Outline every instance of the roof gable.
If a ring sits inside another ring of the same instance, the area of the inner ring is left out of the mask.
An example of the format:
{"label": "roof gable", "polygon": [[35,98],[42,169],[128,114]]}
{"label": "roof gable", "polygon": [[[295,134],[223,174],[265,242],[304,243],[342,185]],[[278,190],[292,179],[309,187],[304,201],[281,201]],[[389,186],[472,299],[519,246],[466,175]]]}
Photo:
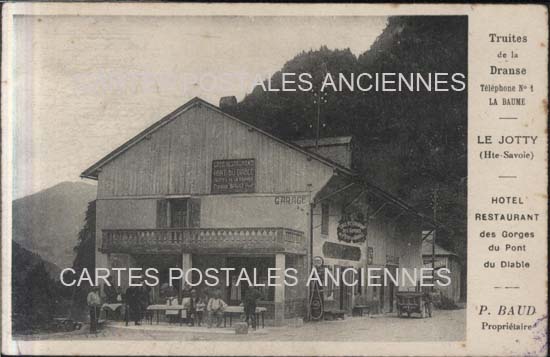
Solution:
{"label": "roof gable", "polygon": [[217,107],[205,101],[198,97],[195,97],[183,105],[161,119],[142,131],[132,138],[117,148],[81,173],[81,178],[97,179],[98,174],[102,167],[150,135],[175,119],[193,107],[199,105],[203,105],[223,115],[225,118],[236,121],[252,130],[264,135],[277,142],[293,149],[309,158],[316,160],[345,174],[352,175],[356,175],[353,171],[330,160],[320,155],[307,151],[299,146],[276,137],[264,131],[249,123],[245,122],[226,113]]}
{"label": "roof gable", "polygon": [[[432,254],[432,241],[430,240],[424,240],[422,246],[422,255],[429,256],[433,255]],[[443,248],[436,243],[435,246],[435,255],[438,256],[456,256],[456,254]]]}

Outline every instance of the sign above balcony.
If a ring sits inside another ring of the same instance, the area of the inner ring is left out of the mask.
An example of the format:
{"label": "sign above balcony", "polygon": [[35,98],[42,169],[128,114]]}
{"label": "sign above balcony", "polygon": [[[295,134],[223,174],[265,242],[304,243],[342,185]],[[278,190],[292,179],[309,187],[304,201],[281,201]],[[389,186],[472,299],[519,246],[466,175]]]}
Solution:
{"label": "sign above balcony", "polygon": [[255,159],[232,159],[228,160],[212,160],[211,194],[250,193],[255,192]]}

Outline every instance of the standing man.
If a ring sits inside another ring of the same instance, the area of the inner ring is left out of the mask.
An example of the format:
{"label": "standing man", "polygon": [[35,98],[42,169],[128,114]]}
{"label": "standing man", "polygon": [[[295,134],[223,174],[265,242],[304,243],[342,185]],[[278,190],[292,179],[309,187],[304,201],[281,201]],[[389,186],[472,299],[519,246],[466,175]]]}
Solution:
{"label": "standing man", "polygon": [[140,288],[135,286],[129,286],[126,291],[126,301],[128,305],[129,315],[130,320],[132,320],[136,326],[142,324],[140,323],[141,317],[141,309]]}
{"label": "standing man", "polygon": [[188,306],[184,307],[187,309],[188,316],[188,325],[190,326],[194,326],[197,319],[196,303],[198,302],[198,299],[196,291],[197,290],[191,289],[190,294],[190,298]]}
{"label": "standing man", "polygon": [[142,286],[138,287],[139,291],[139,295],[140,319],[142,319],[148,306],[150,305],[150,296],[149,291],[150,287],[146,285],[145,280],[141,280],[141,282]]}
{"label": "standing man", "polygon": [[244,310],[246,318],[245,320],[247,324],[251,324],[253,329],[256,329],[257,322],[256,319],[256,312],[257,300],[261,299],[262,295],[260,291],[254,286],[250,286],[247,290],[245,296],[243,300]]}
{"label": "standing man", "polygon": [[93,286],[87,297],[87,304],[89,308],[90,320],[90,333],[97,333],[97,326],[99,315],[101,304],[101,300],[99,294],[99,287]]}

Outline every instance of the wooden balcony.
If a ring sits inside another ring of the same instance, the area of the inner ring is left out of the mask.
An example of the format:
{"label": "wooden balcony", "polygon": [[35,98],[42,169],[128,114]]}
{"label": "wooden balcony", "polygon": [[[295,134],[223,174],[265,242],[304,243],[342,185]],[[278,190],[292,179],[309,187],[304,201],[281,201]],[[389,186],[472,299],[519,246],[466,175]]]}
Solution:
{"label": "wooden balcony", "polygon": [[303,232],[291,229],[275,227],[277,228],[195,228],[173,229],[102,229],[102,242],[100,250],[105,253],[152,254],[177,254],[184,252],[199,254],[273,254],[277,253],[300,254],[306,254],[306,242]]}

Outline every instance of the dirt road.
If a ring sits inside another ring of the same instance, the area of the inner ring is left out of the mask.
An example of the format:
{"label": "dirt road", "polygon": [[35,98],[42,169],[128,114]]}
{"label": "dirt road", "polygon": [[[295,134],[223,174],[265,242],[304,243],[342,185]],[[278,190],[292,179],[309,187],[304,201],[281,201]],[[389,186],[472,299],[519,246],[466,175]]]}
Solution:
{"label": "dirt road", "polygon": [[89,329],[88,325],[84,325],[82,330],[69,333],[57,333],[19,336],[15,338],[23,340],[69,340],[73,339],[124,340],[182,340],[195,341],[210,340],[233,341],[377,341],[411,342],[418,341],[461,341],[465,339],[465,330],[466,310],[443,311],[438,309],[432,318],[423,319],[414,317],[408,318],[399,318],[394,315],[389,315],[369,317],[348,317],[344,320],[326,321],[315,323],[306,323],[300,327],[268,327],[254,331],[246,335],[236,335],[231,328],[211,329],[204,327],[192,327],[173,325],[156,325],[126,326],[122,323],[109,323],[96,335],[88,333]]}

